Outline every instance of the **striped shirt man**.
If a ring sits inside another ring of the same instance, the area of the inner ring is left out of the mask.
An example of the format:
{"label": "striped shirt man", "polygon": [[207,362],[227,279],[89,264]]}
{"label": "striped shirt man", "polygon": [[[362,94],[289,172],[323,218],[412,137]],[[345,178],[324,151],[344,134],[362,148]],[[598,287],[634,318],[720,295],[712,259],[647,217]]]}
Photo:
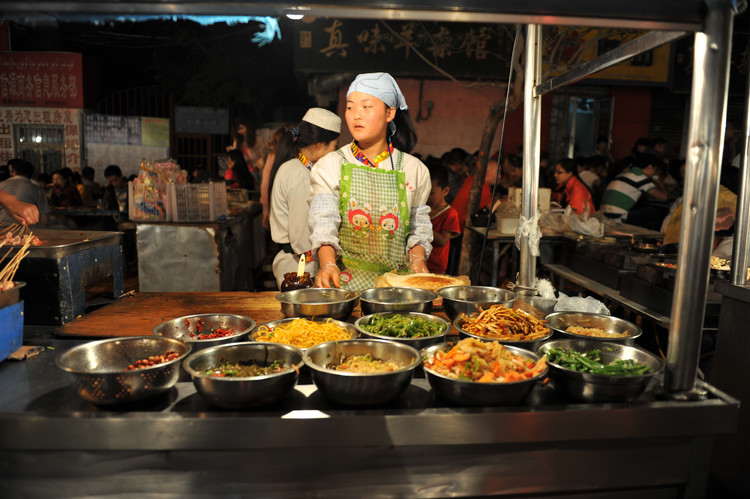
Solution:
{"label": "striped shirt man", "polygon": [[[640,168],[634,166],[630,170],[619,175],[609,183],[603,195],[601,203],[601,211],[624,218],[637,202],[643,193],[647,193],[656,187],[650,176]],[[650,166],[645,169],[653,174],[653,166]]]}

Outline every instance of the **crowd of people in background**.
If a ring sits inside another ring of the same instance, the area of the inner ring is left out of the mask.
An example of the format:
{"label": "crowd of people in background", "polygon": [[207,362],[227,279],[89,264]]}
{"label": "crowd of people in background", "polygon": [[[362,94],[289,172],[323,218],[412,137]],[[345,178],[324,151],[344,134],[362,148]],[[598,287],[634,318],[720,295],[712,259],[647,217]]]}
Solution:
{"label": "crowd of people in background", "polygon": [[[604,217],[666,233],[665,244],[676,244],[682,210],[681,204],[685,167],[684,159],[670,156],[667,140],[660,138],[639,138],[625,157],[618,159],[612,155],[607,137],[598,137],[594,150],[585,156],[552,158],[543,150],[540,157],[539,187],[551,189],[552,208],[569,209],[570,213],[594,215],[598,212]],[[66,167],[36,174],[33,163],[14,157],[0,171],[0,189],[37,208],[42,222],[47,221],[50,208],[83,206],[127,212],[127,180],[118,165],[109,165],[103,170],[106,185],[96,183],[94,168],[87,166],[77,173]],[[478,151],[472,154],[461,148],[452,148],[439,157],[413,155],[427,166],[432,183],[428,201],[433,231],[433,249],[426,263],[430,272],[456,274],[467,217],[469,195],[481,157]],[[255,147],[255,128],[243,122],[238,122],[226,154],[227,167],[224,177],[228,187],[259,191],[263,212],[263,227],[270,229],[272,172],[278,167],[275,157],[279,142],[291,133],[292,125],[281,126],[261,145]],[[485,211],[508,199],[510,189],[522,186],[523,162],[521,153],[502,153],[498,151],[489,157],[481,188],[479,209]],[[717,231],[720,240],[731,237],[737,190],[739,158],[734,130],[728,123],[723,159]],[[189,172],[192,183],[213,180],[213,175],[204,167]],[[0,224],[11,220],[7,214],[0,212]]]}

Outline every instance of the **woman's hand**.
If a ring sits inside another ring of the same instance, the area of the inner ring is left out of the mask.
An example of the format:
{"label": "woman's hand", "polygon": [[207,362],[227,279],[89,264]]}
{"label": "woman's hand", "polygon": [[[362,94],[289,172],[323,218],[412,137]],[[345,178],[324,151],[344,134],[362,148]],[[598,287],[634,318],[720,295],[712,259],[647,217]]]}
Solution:
{"label": "woman's hand", "polygon": [[418,245],[414,247],[409,250],[409,258],[412,270],[415,273],[429,273],[429,271],[426,264],[425,251],[423,247]]}
{"label": "woman's hand", "polygon": [[337,265],[331,261],[320,266],[316,275],[315,281],[316,287],[325,288],[340,287],[340,271]]}
{"label": "woman's hand", "polygon": [[416,259],[411,262],[412,267],[412,271],[415,273],[429,273],[429,271],[426,265],[426,260],[423,258],[419,259]]}

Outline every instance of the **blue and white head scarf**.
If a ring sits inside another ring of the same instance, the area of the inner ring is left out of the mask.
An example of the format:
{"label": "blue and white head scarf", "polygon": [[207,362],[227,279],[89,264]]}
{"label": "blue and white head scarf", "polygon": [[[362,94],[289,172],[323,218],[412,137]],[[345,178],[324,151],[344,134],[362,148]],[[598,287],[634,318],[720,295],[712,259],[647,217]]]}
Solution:
{"label": "blue and white head scarf", "polygon": [[[379,72],[381,73],[369,73],[359,74],[351,84],[346,94],[348,98],[351,93],[356,91],[371,95],[377,98],[383,102],[389,107],[393,107],[403,111],[408,109],[405,99],[398,85],[391,75],[387,73]],[[390,135],[395,134],[396,126],[392,120],[389,124]]]}

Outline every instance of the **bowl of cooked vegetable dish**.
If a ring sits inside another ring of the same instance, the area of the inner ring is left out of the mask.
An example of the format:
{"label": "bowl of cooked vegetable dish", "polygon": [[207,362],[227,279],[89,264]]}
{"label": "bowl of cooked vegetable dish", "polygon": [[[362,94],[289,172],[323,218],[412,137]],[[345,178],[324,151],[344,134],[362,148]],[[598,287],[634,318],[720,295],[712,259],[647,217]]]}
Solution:
{"label": "bowl of cooked vegetable dish", "polygon": [[77,395],[94,404],[115,404],[133,402],[165,392],[173,387],[178,381],[180,372],[179,366],[182,361],[191,351],[191,345],[175,339],[155,337],[129,337],[93,341],[71,348],[56,359],[57,366],[65,372]]}
{"label": "bowl of cooked vegetable dish", "polygon": [[465,338],[454,344],[450,342],[431,346],[422,350],[423,367],[427,380],[437,395],[451,402],[462,405],[512,405],[518,403],[530,393],[537,381],[544,379],[548,371],[545,359],[530,351],[516,347],[504,345],[495,341],[489,342],[471,338]]}
{"label": "bowl of cooked vegetable dish", "polygon": [[367,315],[383,312],[393,312],[406,313],[411,312],[430,313],[433,308],[433,301],[438,298],[437,293],[424,289],[404,287],[378,287],[365,290],[361,292],[359,297],[362,314]]}
{"label": "bowl of cooked vegetable dish", "polygon": [[613,316],[584,312],[565,311],[552,313],[546,316],[547,326],[551,328],[560,339],[584,339],[594,341],[602,341],[632,345],[642,333],[641,328],[633,323]]}
{"label": "bowl of cooked vegetable dish", "polygon": [[277,343],[289,345],[298,348],[304,352],[309,348],[324,342],[350,340],[356,338],[359,334],[355,326],[349,323],[329,318],[311,319],[300,317],[283,319],[269,322],[260,325],[253,330],[250,336],[253,341]]}
{"label": "bowl of cooked vegetable dish", "polygon": [[484,286],[467,286],[459,285],[441,288],[437,292],[442,299],[443,309],[452,322],[463,313],[467,315],[477,313],[488,308],[493,305],[501,304],[508,308],[512,308],[517,296],[515,292],[506,289]]}
{"label": "bowl of cooked vegetable dish", "polygon": [[215,314],[197,314],[180,317],[164,322],[153,328],[153,332],[155,336],[171,338],[183,341],[190,344],[194,352],[198,350],[222,344],[243,341],[256,324],[254,320],[246,316],[222,313]]}
{"label": "bowl of cooked vegetable dish", "polygon": [[410,346],[385,340],[357,339],[356,340],[324,343],[308,349],[303,356],[304,362],[311,370],[313,380],[318,389],[328,399],[337,403],[351,405],[371,405],[385,403],[397,397],[409,386],[414,371],[421,363],[421,357],[418,351]]}
{"label": "bowl of cooked vegetable dish", "polygon": [[211,404],[226,408],[237,408],[266,405],[277,402],[290,394],[298,381],[300,368],[303,364],[301,351],[291,346],[272,343],[243,342],[216,346],[191,354],[183,363],[184,368],[190,375],[198,393]]}
{"label": "bowl of cooked vegetable dish", "polygon": [[281,310],[285,317],[313,317],[332,318],[346,320],[351,315],[359,296],[357,292],[347,290],[339,288],[309,288],[282,292],[275,297],[281,304]]}
{"label": "bowl of cooked vegetable dish", "polygon": [[588,340],[570,339],[548,341],[540,347],[539,353],[547,358],[553,383],[557,389],[578,400],[588,402],[603,402],[628,401],[638,398],[646,389],[652,378],[663,369],[664,361],[659,357],[638,347],[622,344]]}
{"label": "bowl of cooked vegetable dish", "polygon": [[443,342],[451,329],[451,324],[441,317],[417,312],[409,313],[377,313],[364,316],[355,321],[355,327],[362,337],[394,341],[409,345],[419,350],[430,345]]}
{"label": "bowl of cooked vegetable dish", "polygon": [[454,324],[461,337],[471,337],[485,341],[497,341],[506,345],[515,346],[535,351],[545,341],[552,337],[553,331],[546,326],[545,321],[536,318],[520,310],[509,308],[498,304],[490,307],[476,314],[462,315],[455,319]]}

